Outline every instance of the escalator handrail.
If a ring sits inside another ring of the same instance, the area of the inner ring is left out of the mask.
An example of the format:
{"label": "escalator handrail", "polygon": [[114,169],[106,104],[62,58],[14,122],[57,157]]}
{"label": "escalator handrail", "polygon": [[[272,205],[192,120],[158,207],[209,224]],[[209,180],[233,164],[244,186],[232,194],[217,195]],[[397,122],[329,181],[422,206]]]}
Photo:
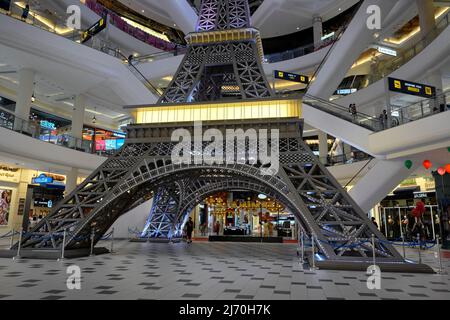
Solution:
{"label": "escalator handrail", "polygon": [[[161,95],[159,92],[147,78],[131,63],[127,64],[140,74],[140,76],[144,79],[151,88],[152,90],[150,91],[154,91],[153,93],[160,97]],[[115,50],[121,57],[128,61],[128,57],[125,56],[122,52]],[[109,48],[106,49],[113,50],[115,49]]]}
{"label": "escalator handrail", "polygon": [[[348,108],[330,101],[317,97],[307,94],[303,96],[312,100],[316,100],[321,103],[325,104],[330,107],[337,109],[346,113],[348,113]],[[361,112],[357,112],[356,114],[362,119],[371,120],[379,122],[379,119],[375,116],[366,114]],[[305,99],[304,102],[308,102],[310,100]]]}

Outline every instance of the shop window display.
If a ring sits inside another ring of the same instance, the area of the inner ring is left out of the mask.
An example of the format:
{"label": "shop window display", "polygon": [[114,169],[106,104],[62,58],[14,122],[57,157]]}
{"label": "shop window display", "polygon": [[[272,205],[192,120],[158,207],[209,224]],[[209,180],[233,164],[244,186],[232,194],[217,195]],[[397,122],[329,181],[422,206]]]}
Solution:
{"label": "shop window display", "polygon": [[12,190],[8,189],[0,189],[0,226],[4,226],[8,225],[10,210],[11,200],[12,194]]}
{"label": "shop window display", "polygon": [[[273,237],[291,237],[294,235],[295,219],[290,212],[288,212],[282,204],[275,200],[269,198],[259,199],[257,195],[251,193],[239,192],[221,192],[207,198],[202,205],[200,221],[200,233],[203,237],[208,233],[211,235],[236,236]],[[205,212],[207,212],[207,218],[205,218]]]}

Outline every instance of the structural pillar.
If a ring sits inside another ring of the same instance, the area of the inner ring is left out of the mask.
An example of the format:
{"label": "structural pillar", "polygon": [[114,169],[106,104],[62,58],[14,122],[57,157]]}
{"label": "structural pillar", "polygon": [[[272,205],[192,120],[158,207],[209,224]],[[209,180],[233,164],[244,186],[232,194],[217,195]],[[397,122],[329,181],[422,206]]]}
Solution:
{"label": "structural pillar", "polygon": [[323,30],[322,21],[322,17],[318,16],[314,16],[313,19],[313,28],[314,44],[314,48],[316,49],[320,46],[322,42]]}
{"label": "structural pillar", "polygon": [[71,168],[71,170],[67,173],[66,177],[66,181],[65,196],[66,197],[74,190],[75,190],[77,186],[78,174],[79,173],[77,168]]}
{"label": "structural pillar", "polygon": [[76,141],[71,142],[71,147],[81,148],[82,144],[82,135],[84,123],[85,110],[86,104],[86,100],[84,95],[76,95],[72,116],[72,124],[71,135]]}
{"label": "structural pillar", "polygon": [[29,121],[29,117],[34,89],[34,82],[35,72],[30,69],[21,69],[18,73],[19,83],[19,87],[17,93],[17,97],[15,113],[16,118],[15,121],[15,129],[20,130],[24,128],[21,120]]}
{"label": "structural pillar", "polygon": [[416,0],[417,8],[418,8],[420,25],[421,32],[421,36],[423,37],[429,34],[435,26],[435,9],[434,5],[433,0]]}
{"label": "structural pillar", "polygon": [[345,162],[351,159],[352,157],[352,149],[351,145],[347,144],[348,143],[343,143],[343,147],[344,161]]}
{"label": "structural pillar", "polygon": [[441,111],[446,110],[446,103],[447,103],[444,95],[443,94],[443,86],[442,75],[441,70],[438,69],[428,76],[427,80],[428,84],[435,87],[436,89],[435,109],[437,113]]}
{"label": "structural pillar", "polygon": [[328,137],[326,133],[322,131],[320,131],[318,137],[319,135],[319,156],[320,160],[323,164],[327,164],[328,146]]}

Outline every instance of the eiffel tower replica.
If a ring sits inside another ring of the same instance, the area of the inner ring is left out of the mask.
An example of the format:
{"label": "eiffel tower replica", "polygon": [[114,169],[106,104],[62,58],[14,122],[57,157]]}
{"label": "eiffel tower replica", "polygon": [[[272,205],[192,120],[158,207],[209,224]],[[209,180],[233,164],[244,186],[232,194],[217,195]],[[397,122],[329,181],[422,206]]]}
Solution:
{"label": "eiffel tower replica", "polygon": [[[92,244],[96,244],[120,216],[153,197],[153,206],[145,228],[141,236],[145,238],[175,238],[180,236],[181,227],[194,208],[208,196],[221,191],[243,190],[265,194],[283,203],[295,217],[301,231],[314,243],[318,266],[325,268],[364,269],[373,262],[374,255],[378,264],[384,270],[423,271],[426,267],[407,263],[311,151],[302,138],[301,100],[297,98],[285,99],[277,98],[269,85],[262,68],[263,54],[260,33],[250,25],[248,0],[202,0],[197,32],[187,35],[188,51],[169,86],[156,105],[130,106],[137,122],[128,126],[125,144],[114,156],[108,159],[52,210],[51,214],[40,222],[33,230],[23,236],[21,242],[21,254],[53,251],[57,255],[64,248],[67,256],[87,255]],[[220,164],[190,163],[173,163],[171,156],[175,143],[170,139],[175,130],[182,129],[194,133],[194,121],[203,121],[203,130],[214,129],[224,133],[228,130],[260,128],[279,131],[279,172],[273,175],[262,175],[261,170],[262,164],[247,160]],[[17,250],[17,243],[11,250]]]}

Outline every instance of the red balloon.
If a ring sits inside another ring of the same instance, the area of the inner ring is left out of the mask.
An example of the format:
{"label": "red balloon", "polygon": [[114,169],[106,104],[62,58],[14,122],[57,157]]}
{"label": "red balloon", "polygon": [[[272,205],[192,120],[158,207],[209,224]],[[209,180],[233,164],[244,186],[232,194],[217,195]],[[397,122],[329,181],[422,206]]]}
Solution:
{"label": "red balloon", "polygon": [[449,174],[450,174],[450,164],[447,164],[445,167],[446,172]]}
{"label": "red balloon", "polygon": [[432,166],[432,165],[431,161],[427,160],[426,159],[423,163],[423,165],[427,170],[431,168]]}
{"label": "red balloon", "polygon": [[438,171],[439,175],[443,176],[444,174],[445,176],[446,170],[444,168],[440,167],[439,167],[437,171]]}

